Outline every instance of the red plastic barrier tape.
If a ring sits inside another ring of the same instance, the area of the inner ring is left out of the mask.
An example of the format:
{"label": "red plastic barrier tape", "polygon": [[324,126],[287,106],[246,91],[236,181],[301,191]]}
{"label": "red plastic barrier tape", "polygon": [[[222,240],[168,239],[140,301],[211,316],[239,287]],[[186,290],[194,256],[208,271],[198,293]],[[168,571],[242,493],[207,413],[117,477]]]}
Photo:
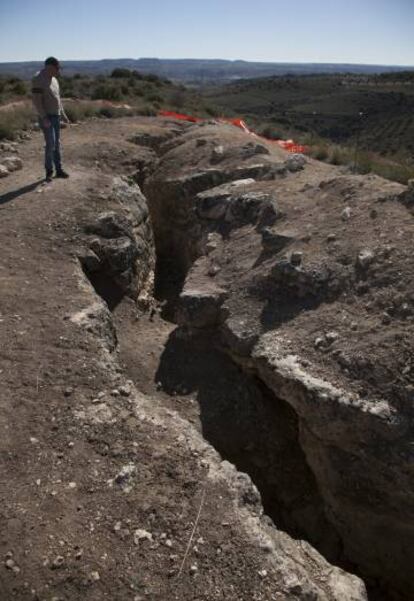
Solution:
{"label": "red plastic barrier tape", "polygon": [[188,115],[184,114],[177,113],[170,111],[160,111],[158,116],[168,117],[180,120],[183,120],[191,122],[198,122],[202,121],[202,119]]}
{"label": "red plastic barrier tape", "polygon": [[[303,145],[296,144],[293,140],[286,140],[288,141],[270,139],[263,136],[259,136],[250,130],[242,119],[236,118],[232,119],[228,118],[217,119],[219,122],[232,124],[232,125],[241,129],[247,133],[256,137],[261,138],[269,142],[275,143],[288,152],[293,153],[307,153],[310,149]],[[163,117],[171,118],[195,123],[203,121],[203,119],[184,114],[178,113],[171,111],[162,110],[158,114]]]}
{"label": "red plastic barrier tape", "polygon": [[222,118],[218,121],[231,124],[241,129],[247,133],[254,135],[256,135],[255,133],[248,129],[248,128],[244,121],[240,119],[226,119]]}

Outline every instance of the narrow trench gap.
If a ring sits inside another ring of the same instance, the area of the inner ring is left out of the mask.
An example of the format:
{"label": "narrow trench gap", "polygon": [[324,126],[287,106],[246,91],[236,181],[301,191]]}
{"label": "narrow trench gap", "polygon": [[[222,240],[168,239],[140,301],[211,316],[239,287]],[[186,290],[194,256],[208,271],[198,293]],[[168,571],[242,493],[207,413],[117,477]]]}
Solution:
{"label": "narrow trench gap", "polygon": [[173,256],[161,255],[156,251],[156,260],[154,282],[154,296],[161,305],[162,309],[162,318],[170,322],[174,322],[175,309],[178,303],[179,296],[183,287],[186,275],[186,269],[178,269]]}
{"label": "narrow trench gap", "polygon": [[120,287],[111,275],[110,276],[104,268],[98,271],[92,271],[87,269],[81,262],[81,265],[83,272],[95,291],[107,305],[110,311],[113,312],[123,299],[125,295],[125,291]]}

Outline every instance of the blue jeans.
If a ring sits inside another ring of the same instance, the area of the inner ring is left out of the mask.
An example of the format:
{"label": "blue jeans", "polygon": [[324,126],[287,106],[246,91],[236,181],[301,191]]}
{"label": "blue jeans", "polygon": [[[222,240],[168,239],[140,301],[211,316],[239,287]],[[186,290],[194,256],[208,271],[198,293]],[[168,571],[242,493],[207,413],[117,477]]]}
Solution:
{"label": "blue jeans", "polygon": [[43,124],[43,120],[38,121],[43,132],[45,140],[45,168],[47,173],[53,172],[53,164],[57,172],[62,169],[60,147],[60,117],[57,115],[46,115],[51,124],[49,128],[45,128]]}

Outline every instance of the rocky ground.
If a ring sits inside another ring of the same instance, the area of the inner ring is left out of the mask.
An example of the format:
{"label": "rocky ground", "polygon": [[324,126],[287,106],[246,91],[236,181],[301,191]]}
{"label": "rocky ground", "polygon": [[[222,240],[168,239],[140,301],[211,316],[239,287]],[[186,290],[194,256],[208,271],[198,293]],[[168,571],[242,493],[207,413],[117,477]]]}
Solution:
{"label": "rocky ground", "polygon": [[331,166],[291,156],[227,125],[187,125],[149,118],[130,118],[75,125],[64,131],[65,164],[71,179],[42,184],[42,135],[35,134],[12,150],[24,166],[0,181],[0,309],[1,545],[0,598],[43,601],[116,599],[359,600],[368,598],[360,574],[368,585],[370,599],[410,598],[412,490],[411,419],[413,380],[412,191],[378,178],[354,176]]}

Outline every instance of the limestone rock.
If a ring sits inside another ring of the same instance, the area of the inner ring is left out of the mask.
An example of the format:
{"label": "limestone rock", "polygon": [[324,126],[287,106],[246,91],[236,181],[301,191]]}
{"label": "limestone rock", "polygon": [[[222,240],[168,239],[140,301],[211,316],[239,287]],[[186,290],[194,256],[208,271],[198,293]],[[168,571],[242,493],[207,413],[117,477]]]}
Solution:
{"label": "limestone rock", "polygon": [[250,142],[241,148],[241,153],[243,158],[250,158],[256,155],[269,155],[270,151],[267,147],[262,144]]}
{"label": "limestone rock", "polygon": [[295,239],[294,235],[286,232],[280,232],[269,227],[265,227],[261,229],[262,241],[262,245],[264,250],[268,252],[272,252],[277,253],[282,250],[288,245]]}
{"label": "limestone rock", "polygon": [[225,290],[220,288],[211,286],[209,289],[205,288],[201,289],[185,288],[180,297],[180,305],[177,318],[178,322],[189,327],[198,328],[207,328],[215,325],[224,319],[225,313],[223,310],[222,305],[227,295]]}
{"label": "limestone rock", "polygon": [[95,221],[87,225],[86,232],[96,234],[105,238],[116,238],[124,236],[132,237],[132,228],[130,223],[125,216],[112,211],[99,214]]}
{"label": "limestone rock", "polygon": [[369,249],[364,249],[358,253],[357,260],[356,262],[357,266],[363,270],[367,269],[375,259],[375,255],[373,251]]}
{"label": "limestone rock", "polygon": [[228,346],[232,351],[242,356],[249,356],[249,355],[257,341],[259,336],[259,328],[255,325],[242,318],[230,318],[225,321],[221,330],[221,333],[224,345]]}
{"label": "limestone rock", "polygon": [[211,154],[211,158],[210,160],[212,164],[215,164],[221,162],[225,157],[225,151],[223,146],[221,145],[214,147]]}
{"label": "limestone rock", "polygon": [[23,168],[23,164],[22,160],[18,157],[14,156],[9,156],[11,157],[6,157],[2,159],[2,165],[10,172],[16,171],[21,169]]}
{"label": "limestone rock", "polygon": [[293,154],[285,161],[285,165],[288,171],[293,172],[293,173],[299,171],[303,169],[307,162],[307,161],[306,157],[302,154]]}

